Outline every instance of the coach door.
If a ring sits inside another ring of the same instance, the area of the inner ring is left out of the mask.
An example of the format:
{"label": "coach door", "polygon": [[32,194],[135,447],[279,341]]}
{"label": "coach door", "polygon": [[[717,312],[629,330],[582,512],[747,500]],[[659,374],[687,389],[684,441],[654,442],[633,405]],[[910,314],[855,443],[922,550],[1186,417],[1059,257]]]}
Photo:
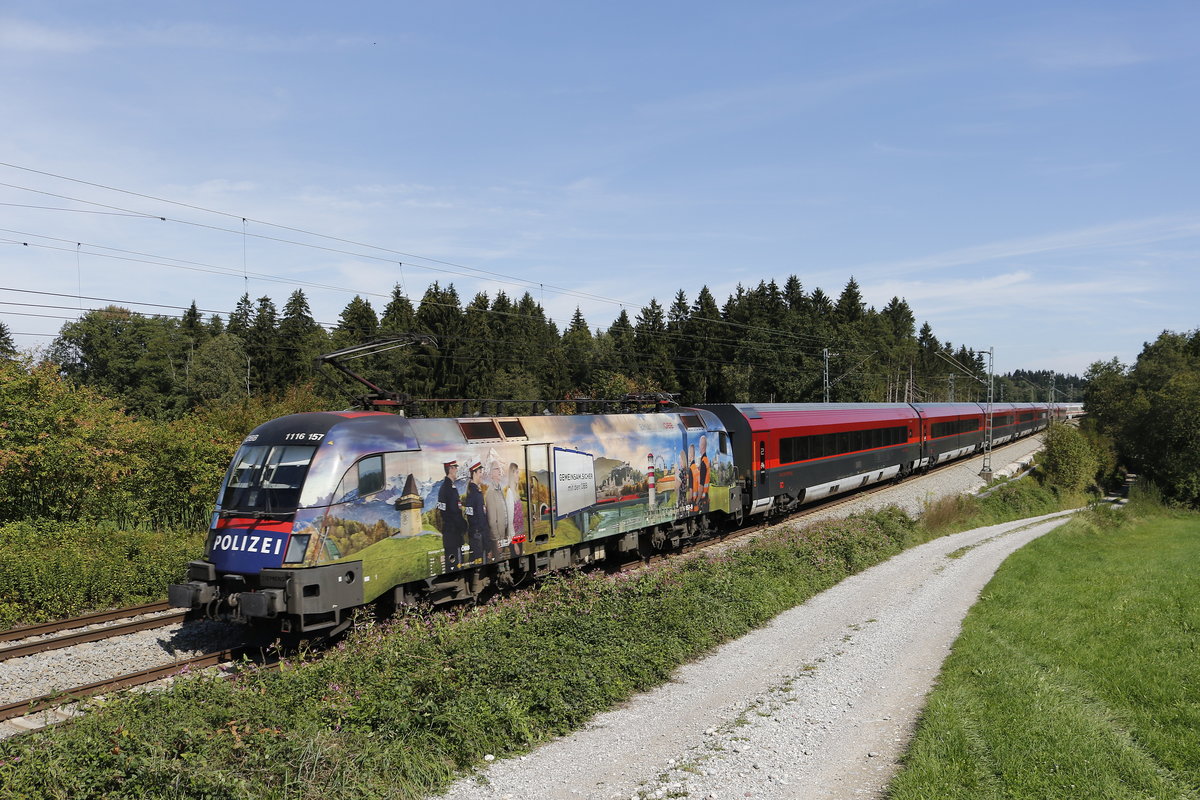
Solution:
{"label": "coach door", "polygon": [[526,459],[525,504],[529,544],[534,551],[547,544],[554,535],[554,484],[550,471],[550,445],[526,445]]}
{"label": "coach door", "polygon": [[767,470],[767,444],[765,439],[758,441],[757,450],[758,478],[758,486],[765,486],[768,477]]}

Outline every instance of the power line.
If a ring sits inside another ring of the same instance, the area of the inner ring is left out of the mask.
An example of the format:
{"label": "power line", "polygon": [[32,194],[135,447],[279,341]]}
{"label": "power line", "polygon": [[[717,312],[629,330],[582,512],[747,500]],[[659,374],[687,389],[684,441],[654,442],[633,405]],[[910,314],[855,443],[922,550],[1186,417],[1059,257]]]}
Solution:
{"label": "power line", "polygon": [[[472,275],[420,264],[415,266],[465,277],[484,277],[506,279],[499,282],[514,282],[526,289],[549,289],[556,293],[618,305],[628,304],[615,299],[510,275],[376,245],[222,211],[72,178],[1,162],[0,165],[58,179],[212,214],[231,218],[327,240],[380,251],[398,256],[476,273]],[[109,209],[127,214],[236,234],[241,232],[235,230],[207,224],[137,211],[7,183],[0,183],[0,186],[21,190]],[[250,233],[252,237],[394,263],[395,259],[354,252],[260,234]]]}
{"label": "power line", "polygon": [[[243,229],[239,230],[147,213],[1,182],[3,186],[96,206],[132,215],[189,225],[242,236],[244,242],[247,235],[266,240],[402,265],[393,259],[259,234],[247,234],[244,226],[248,221],[265,226],[299,233],[317,238],[380,251],[403,257],[471,271],[473,275],[421,265],[409,265],[466,277],[505,278],[528,290],[536,288],[544,292],[547,287],[559,294],[604,302],[623,307],[631,304],[624,301],[535,281],[492,271],[423,256],[341,237],[333,236],[297,227],[257,219],[233,213],[168,199],[0,161],[0,166],[114,192],[242,221]],[[260,275],[260,279],[314,286],[343,291],[347,289]],[[801,336],[781,331],[773,331],[778,334],[797,338]],[[738,325],[729,320],[713,320],[722,324]],[[753,326],[745,326],[749,329],[771,330]],[[375,296],[376,293],[358,292]],[[55,237],[39,237],[54,240]],[[248,278],[244,269],[243,277]]]}

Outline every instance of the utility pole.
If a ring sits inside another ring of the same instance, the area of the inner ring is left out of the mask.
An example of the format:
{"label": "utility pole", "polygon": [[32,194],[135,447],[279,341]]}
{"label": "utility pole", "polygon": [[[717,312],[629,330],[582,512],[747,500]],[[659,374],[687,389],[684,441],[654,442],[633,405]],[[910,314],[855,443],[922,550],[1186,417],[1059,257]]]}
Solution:
{"label": "utility pole", "polygon": [[988,356],[987,406],[985,418],[984,462],[979,476],[989,483],[993,476],[991,460],[993,441],[993,407],[994,385],[993,362],[994,348],[989,348],[986,352]]}
{"label": "utility pole", "polygon": [[956,375],[952,373],[948,375],[948,402],[955,402],[955,383]]}
{"label": "utility pole", "polygon": [[830,354],[828,348],[823,348],[823,375],[824,397],[824,401],[827,405],[830,401],[830,391],[831,387],[829,375],[829,358]]}

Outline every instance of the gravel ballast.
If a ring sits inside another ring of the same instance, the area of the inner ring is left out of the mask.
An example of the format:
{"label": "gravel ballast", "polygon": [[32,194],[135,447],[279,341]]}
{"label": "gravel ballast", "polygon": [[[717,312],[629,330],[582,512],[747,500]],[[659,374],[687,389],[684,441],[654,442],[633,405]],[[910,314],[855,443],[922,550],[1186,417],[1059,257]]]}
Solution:
{"label": "gravel ballast", "polygon": [[[458,781],[446,796],[455,800],[515,798],[823,798],[880,797],[896,769],[926,697],[969,609],[1007,555],[1064,522],[1071,511],[964,532],[931,541],[845,580],[752,633],[679,670],[670,683],[632,699],[620,709],[597,715],[585,729],[547,744],[524,757],[495,761],[475,776]],[[917,505],[948,492],[970,490],[982,484],[968,462],[892,491],[908,493]],[[992,457],[997,464],[1015,463],[1037,447],[1036,440],[1025,440]],[[876,495],[868,499],[872,506],[905,501]]]}

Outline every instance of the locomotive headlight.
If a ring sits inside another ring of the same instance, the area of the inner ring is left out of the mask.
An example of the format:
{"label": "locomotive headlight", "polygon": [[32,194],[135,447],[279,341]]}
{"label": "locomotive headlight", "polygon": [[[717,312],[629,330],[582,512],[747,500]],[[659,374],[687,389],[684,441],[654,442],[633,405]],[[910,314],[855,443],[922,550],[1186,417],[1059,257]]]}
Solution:
{"label": "locomotive headlight", "polygon": [[284,558],[284,563],[302,563],[310,540],[311,536],[306,533],[301,535],[292,535],[289,540],[286,552]]}

